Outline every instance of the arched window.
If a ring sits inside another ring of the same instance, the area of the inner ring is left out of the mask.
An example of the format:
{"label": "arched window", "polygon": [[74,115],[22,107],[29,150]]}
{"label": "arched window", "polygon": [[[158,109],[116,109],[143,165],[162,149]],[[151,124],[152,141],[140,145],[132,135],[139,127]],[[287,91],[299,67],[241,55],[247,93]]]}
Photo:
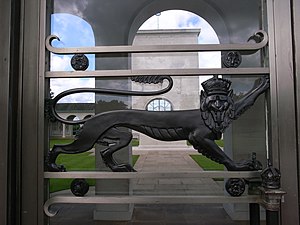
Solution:
{"label": "arched window", "polygon": [[148,111],[172,111],[172,106],[171,102],[165,99],[159,98],[151,100],[147,105],[146,108]]}

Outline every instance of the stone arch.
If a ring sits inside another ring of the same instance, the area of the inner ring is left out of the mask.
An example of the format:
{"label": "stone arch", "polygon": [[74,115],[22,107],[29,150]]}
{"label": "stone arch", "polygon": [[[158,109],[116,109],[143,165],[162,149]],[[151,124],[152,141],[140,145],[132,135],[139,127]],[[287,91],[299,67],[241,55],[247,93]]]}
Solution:
{"label": "stone arch", "polygon": [[67,117],[66,119],[70,121],[73,121],[77,116],[72,114],[68,116]]}
{"label": "stone arch", "polygon": [[91,118],[93,115],[90,114],[85,116],[84,117],[83,119]]}
{"label": "stone arch", "polygon": [[[69,135],[67,136],[71,136],[71,137],[76,135],[77,131],[80,129],[80,125],[78,124],[74,124],[76,125],[65,125],[65,129],[67,134]],[[72,121],[75,121],[81,119],[77,116],[72,114],[70,115],[65,119]]]}
{"label": "stone arch", "polygon": [[183,10],[191,12],[198,15],[204,19],[210,24],[217,34],[219,39],[220,43],[224,43],[229,41],[229,33],[225,22],[221,12],[218,7],[214,5],[203,0],[199,0],[192,3],[194,4],[186,4],[186,2],[178,0],[165,0],[163,1],[159,0],[155,0],[141,9],[134,19],[129,30],[128,38],[128,42],[130,45],[133,41],[136,33],[140,26],[148,19],[155,14],[164,11],[177,9],[175,10]]}

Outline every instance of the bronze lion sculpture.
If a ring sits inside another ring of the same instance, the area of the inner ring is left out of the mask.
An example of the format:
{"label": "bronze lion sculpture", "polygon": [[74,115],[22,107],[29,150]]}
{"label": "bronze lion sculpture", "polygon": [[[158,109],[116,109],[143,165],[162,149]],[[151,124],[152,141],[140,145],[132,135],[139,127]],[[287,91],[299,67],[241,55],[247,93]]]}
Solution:
{"label": "bronze lion sculpture", "polygon": [[130,131],[126,131],[119,129],[122,127],[128,128],[142,133],[158,140],[169,141],[185,140],[189,141],[198,152],[218,163],[222,164],[230,171],[239,171],[254,170],[258,169],[251,160],[240,162],[236,162],[226,155],[214,141],[220,139],[224,131],[233,120],[235,120],[255,102],[257,98],[269,88],[269,78],[263,77],[257,80],[251,90],[241,99],[235,102],[232,96],[231,81],[214,76],[214,77],[202,83],[203,89],[200,98],[200,109],[191,110],[160,112],[137,110],[119,110],[106,112],[98,114],[86,120],[76,140],[69,144],[65,145],[55,145],[46,157],[46,166],[48,171],[65,171],[64,165],[57,165],[55,162],[59,154],[75,154],[84,152],[90,150],[97,143],[108,146],[100,152],[103,160],[112,171],[125,171],[123,172],[135,171],[131,165],[127,164],[120,164],[113,158],[113,153],[128,145],[131,141],[132,135]]}

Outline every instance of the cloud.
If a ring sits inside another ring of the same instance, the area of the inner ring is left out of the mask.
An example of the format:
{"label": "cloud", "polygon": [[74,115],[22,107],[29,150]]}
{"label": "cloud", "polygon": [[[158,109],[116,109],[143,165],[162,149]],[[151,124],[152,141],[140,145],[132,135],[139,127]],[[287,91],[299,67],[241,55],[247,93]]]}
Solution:
{"label": "cloud", "polygon": [[219,52],[202,52],[198,54],[199,58],[199,68],[221,68],[221,53]]}
{"label": "cloud", "polygon": [[186,28],[190,28],[194,27],[195,28],[199,28],[199,17],[195,14],[186,11],[178,10],[168,10],[170,11],[165,11],[160,13],[160,17],[155,15],[148,19],[140,28],[140,30],[144,30],[155,29],[159,28],[160,29],[177,29],[182,28],[182,29]]}
{"label": "cloud", "polygon": [[56,47],[67,47],[90,46],[95,46],[95,39],[93,30],[90,24],[81,18],[80,17],[64,13],[58,13],[51,16],[52,21],[51,26],[51,33],[59,37],[61,41],[56,41],[52,43]]}
{"label": "cloud", "polygon": [[[95,79],[91,78],[58,78],[54,79],[50,79],[50,88],[54,95],[55,96],[60,93],[66,90],[74,88],[85,87],[95,87]],[[51,54],[51,71],[71,71],[73,70],[70,64],[70,61],[72,56],[66,55],[61,55],[63,56]],[[71,103],[80,102],[91,103],[95,102],[95,95],[93,94],[85,93],[83,94],[76,94],[68,96],[67,96],[60,101],[58,102],[63,103]]]}
{"label": "cloud", "polygon": [[199,43],[212,44],[212,43],[216,44],[219,43],[218,37],[213,29],[207,21],[195,14],[187,11],[179,10],[171,10],[160,13],[160,17],[155,15],[149,18],[140,28],[140,30],[161,29],[191,29],[193,28],[198,29],[202,29],[199,37]]}
{"label": "cloud", "polygon": [[73,70],[70,64],[70,63],[72,56],[73,55],[64,55],[60,56],[60,55],[51,54],[51,59],[50,70],[53,71],[71,71]]}
{"label": "cloud", "polygon": [[54,8],[56,12],[66,12],[70,14],[78,15],[78,16],[82,17],[84,16],[84,12],[88,6],[89,5],[89,1],[87,0],[79,0],[67,1],[55,0],[53,1],[55,6]]}
{"label": "cloud", "polygon": [[[55,96],[60,93],[66,90],[77,88],[85,87],[94,88],[95,86],[95,79],[87,78],[58,78],[56,79],[52,79],[50,80],[50,84],[51,92],[53,92]],[[67,96],[59,101],[59,103],[80,103],[78,102],[85,103],[94,103],[95,101],[95,94],[89,93],[84,93],[80,94],[75,94]]]}
{"label": "cloud", "polygon": [[[86,21],[81,18],[77,16],[72,15],[63,13],[52,14],[51,33],[58,36],[60,39],[60,41],[54,41],[52,46],[59,47],[74,47],[95,46],[95,40],[93,31],[90,25]],[[91,78],[71,78],[60,78],[56,79],[50,79],[50,87],[55,96],[60,93],[66,90],[74,88],[85,87],[95,87],[95,79]],[[71,59],[73,55],[59,55],[51,54],[51,58],[50,71],[71,71],[75,70],[71,67]],[[85,102],[91,103],[95,102],[95,94],[85,93],[83,94],[76,94],[65,97],[59,102],[73,102]],[[88,70],[95,70],[95,55],[89,54],[91,55],[86,55],[89,59],[89,66]]]}

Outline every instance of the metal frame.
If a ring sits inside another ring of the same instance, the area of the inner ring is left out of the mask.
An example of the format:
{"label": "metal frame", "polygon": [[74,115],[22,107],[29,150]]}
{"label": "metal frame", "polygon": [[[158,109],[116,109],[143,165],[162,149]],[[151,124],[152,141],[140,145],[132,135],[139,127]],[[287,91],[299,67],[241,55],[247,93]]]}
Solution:
{"label": "metal frame", "polygon": [[[294,0],[292,1],[293,31],[294,58],[295,74],[295,79],[296,85],[295,83],[296,91],[296,101],[297,107],[296,105],[297,115],[297,138],[298,152],[300,148],[300,21],[300,1],[298,0]],[[298,177],[298,191],[300,192],[300,180]],[[298,162],[300,162],[300,156],[298,153]],[[298,170],[298,176],[300,174]]]}
{"label": "metal frame", "polygon": [[101,179],[131,179],[150,178],[154,178],[158,179],[163,178],[260,178],[260,171],[249,171],[245,172],[231,171],[196,171],[198,172],[192,171],[166,172],[133,172],[135,173],[129,172],[100,172],[94,171],[90,172],[86,171],[86,172],[80,171],[82,172],[44,172],[44,178],[58,178],[62,179],[65,178],[78,178]]}
{"label": "metal frame", "polygon": [[44,204],[43,171],[43,154],[42,150],[44,146],[44,114],[43,106],[44,98],[44,61],[45,63],[44,48],[45,20],[46,0],[22,0],[24,13],[22,30],[24,30],[22,59],[23,59],[22,101],[22,106],[21,110],[22,114],[21,131],[22,139],[22,171],[21,209],[21,218],[22,224],[40,225],[44,223],[43,202]]}
{"label": "metal frame", "polygon": [[[185,204],[214,203],[261,203],[262,199],[260,195],[247,195],[239,197],[235,197],[220,195],[199,196],[191,195],[176,196],[160,195],[159,196],[155,195],[147,196],[148,195],[138,196],[133,195],[125,196],[88,196],[83,198],[65,195],[55,196],[50,198],[45,202],[44,207],[45,214],[50,217],[55,216],[58,212],[49,211],[49,206],[60,203],[87,204],[111,204],[126,203],[149,204]],[[163,178],[220,178],[218,177],[227,178],[260,178],[260,171],[235,172],[219,171],[204,171],[200,172],[191,171],[169,172],[113,172],[115,173],[107,172],[87,171],[85,172],[45,172],[44,174],[45,178],[57,178],[61,179],[70,178],[80,178],[103,179],[137,179],[144,178],[142,179]]]}
{"label": "metal frame", "polygon": [[291,8],[290,1],[281,1],[267,0],[268,25],[270,60],[270,97],[271,131],[270,135],[271,139],[269,145],[272,152],[272,160],[274,166],[280,168],[282,176],[282,187],[287,193],[285,200],[288,204],[282,204],[281,211],[281,224],[299,224],[298,185],[298,172],[296,168],[298,168],[297,153],[296,118],[295,104],[294,81],[293,56],[291,13]]}
{"label": "metal frame", "polygon": [[6,1],[1,4],[0,15],[0,22],[2,33],[0,36],[0,82],[3,86],[0,90],[0,128],[0,143],[1,147],[0,156],[0,180],[4,183],[1,183],[0,188],[0,224],[7,224],[9,218],[7,218],[7,188],[8,182],[7,172],[8,140],[8,134],[9,126],[8,128],[9,106],[9,80],[10,48],[10,25],[11,1]]}
{"label": "metal frame", "polygon": [[85,71],[46,71],[46,78],[69,78],[92,77],[122,77],[139,76],[143,75],[147,76],[156,75],[185,76],[190,76],[213,75],[217,75],[215,74],[224,75],[247,76],[254,76],[269,75],[269,68],[223,68],[217,69],[164,69],[142,70],[107,70]]}
{"label": "metal frame", "polygon": [[[282,173],[282,186],[288,192],[282,205],[281,218],[281,224],[299,224],[298,188],[297,153],[297,146],[299,149],[299,136],[296,132],[296,125],[298,121],[298,132],[300,128],[300,110],[296,111],[295,105],[296,99],[299,110],[300,80],[296,75],[297,87],[297,100],[295,96],[294,75],[299,72],[299,28],[300,2],[295,0],[288,1],[272,0],[266,0],[269,25],[270,51],[270,72],[271,80],[270,109],[272,125],[270,131],[271,135],[270,144],[274,166],[279,167]],[[18,115],[23,119],[20,123],[20,128],[17,135],[21,136],[22,163],[21,218],[22,224],[35,225],[43,224],[44,218],[43,207],[44,199],[43,176],[44,178],[43,163],[44,131],[43,109],[44,97],[44,41],[46,1],[30,0],[20,0],[21,4],[20,30],[25,32],[20,41],[20,45],[24,46],[19,54],[22,61],[22,80],[20,80],[18,89],[22,96],[22,101],[18,107],[21,107]],[[1,52],[0,71],[0,81],[2,85],[0,92],[1,115],[0,120],[1,131],[0,140],[1,145],[0,158],[0,175],[1,181],[7,181],[8,176],[7,163],[9,144],[9,128],[8,124],[9,118],[9,81],[10,77],[9,60],[11,56],[10,50],[11,4],[16,1],[3,1],[1,6],[0,21],[2,32],[0,39]],[[0,224],[7,224],[7,182],[2,182],[0,192]],[[294,39],[295,53],[292,52]],[[290,21],[294,17],[294,24]],[[293,15],[290,14],[293,9]],[[294,29],[293,34],[292,25]]]}
{"label": "metal frame", "polygon": [[210,203],[208,204],[217,203],[260,203],[260,195],[255,195],[238,197],[220,196],[186,196],[188,195],[180,196],[168,196],[164,195],[162,196],[113,196],[107,197],[103,196],[87,197],[80,198],[82,197],[64,196],[56,196],[47,200],[44,206],[44,210],[47,216],[55,216],[57,212],[50,212],[49,207],[54,204],[63,203],[86,204],[116,204],[121,203],[152,204],[189,204]]}

